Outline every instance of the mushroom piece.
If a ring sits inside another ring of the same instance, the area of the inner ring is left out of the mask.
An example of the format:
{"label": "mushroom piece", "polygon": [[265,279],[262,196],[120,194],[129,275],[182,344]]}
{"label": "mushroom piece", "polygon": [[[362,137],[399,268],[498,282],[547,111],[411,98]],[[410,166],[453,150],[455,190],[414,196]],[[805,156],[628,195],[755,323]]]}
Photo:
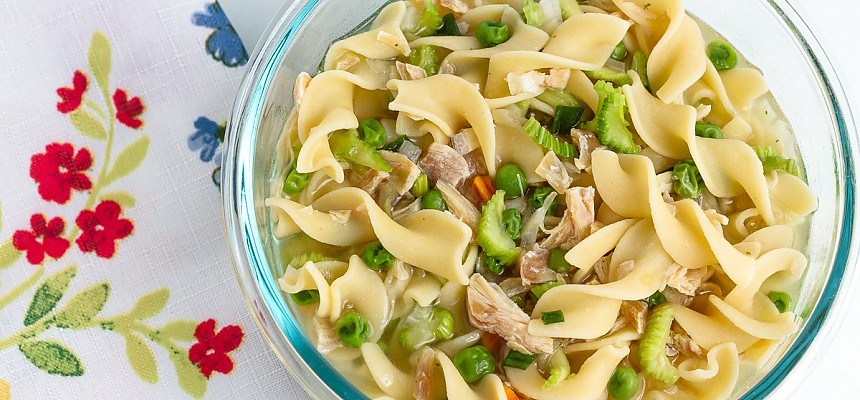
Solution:
{"label": "mushroom piece", "polygon": [[389,180],[394,186],[398,193],[402,195],[409,191],[421,173],[421,169],[405,155],[398,153],[386,151],[381,151],[382,158],[393,168],[390,173]]}
{"label": "mushroom piece", "polygon": [[528,332],[529,316],[507,297],[501,288],[496,284],[488,282],[481,274],[473,274],[467,289],[467,307],[470,323],[475,327],[502,337],[506,340],[509,347],[521,352],[534,353],[552,353],[554,349],[554,342],[552,338],[532,335]]}
{"label": "mushroom piece", "polygon": [[537,95],[546,89],[546,81],[547,75],[536,71],[530,71],[523,73],[518,73],[512,72],[507,75],[506,79],[510,93],[516,95],[526,93]]}
{"label": "mushroom piece", "polygon": [[690,296],[695,296],[697,289],[711,276],[709,268],[700,268],[690,269],[682,266],[674,262],[666,272],[667,280],[667,286],[675,289],[681,293]]}
{"label": "mushroom piece", "polygon": [[337,349],[344,347],[344,345],[337,335],[333,324],[326,318],[315,317],[313,321],[317,333],[316,348],[322,354],[327,354]]}
{"label": "mushroom piece", "polygon": [[571,129],[571,135],[575,143],[578,143],[579,151],[579,157],[574,160],[574,165],[581,171],[591,172],[592,160],[592,152],[600,147],[600,143],[595,134],[589,131],[577,129]]}
{"label": "mushroom piece", "polygon": [[595,219],[595,209],[594,202],[596,193],[594,187],[575,187],[565,191],[567,208],[558,226],[551,231],[549,236],[541,243],[541,247],[548,249],[557,248],[561,248],[565,250],[569,250],[591,233],[591,226]]}
{"label": "mushroom piece", "polygon": [[645,326],[647,322],[648,306],[644,301],[623,301],[621,306],[620,313],[630,325],[636,329],[637,333],[641,334],[644,333]]}
{"label": "mushroom piece", "polygon": [[570,187],[573,181],[566,169],[563,162],[558,158],[554,152],[550,151],[543,158],[535,170],[535,173],[546,180],[557,192],[562,193]]}
{"label": "mushroom piece", "polygon": [[427,74],[425,70],[418,66],[397,61],[396,66],[398,72],[402,80],[417,80],[427,78]]}
{"label": "mushroom piece", "polygon": [[561,90],[566,88],[568,83],[571,76],[571,70],[566,68],[553,68],[549,70],[549,73],[545,80],[546,86],[552,89]]}
{"label": "mushroom piece", "polygon": [[432,181],[445,181],[455,186],[459,184],[469,176],[470,172],[469,166],[464,157],[451,147],[438,143],[433,143],[429,147],[425,156],[420,160],[419,165]]}
{"label": "mushroom piece", "polygon": [[416,369],[416,375],[413,390],[413,395],[416,400],[427,400],[431,399],[432,378],[434,369],[436,364],[435,357],[436,354],[434,350],[428,347],[423,347],[419,354]]}

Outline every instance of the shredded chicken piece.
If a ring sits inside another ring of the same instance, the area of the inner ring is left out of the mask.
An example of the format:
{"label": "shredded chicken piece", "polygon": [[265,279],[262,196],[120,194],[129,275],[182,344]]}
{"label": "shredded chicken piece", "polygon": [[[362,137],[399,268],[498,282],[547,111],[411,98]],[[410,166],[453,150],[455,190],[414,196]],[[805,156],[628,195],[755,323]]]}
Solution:
{"label": "shredded chicken piece", "polygon": [[416,376],[413,388],[413,395],[416,400],[431,400],[431,395],[432,381],[433,371],[435,367],[435,351],[428,347],[423,347],[419,354],[416,369]]}
{"label": "shredded chicken piece", "polygon": [[595,274],[600,282],[605,284],[610,282],[610,256],[604,256],[597,261],[592,268]]}
{"label": "shredded chicken piece", "polygon": [[536,71],[530,71],[523,73],[518,73],[512,72],[507,75],[506,80],[508,83],[509,90],[512,95],[517,95],[522,93],[539,94],[546,88],[546,81],[547,75]]}
{"label": "shredded chicken piece", "polygon": [[464,196],[451,184],[443,180],[438,180],[435,188],[440,190],[449,211],[475,231],[478,221],[481,217],[481,213],[473,203]]}
{"label": "shredded chicken piece", "polygon": [[386,151],[381,151],[382,158],[393,168],[390,174],[389,181],[393,183],[399,194],[402,195],[409,191],[421,173],[421,169],[405,155],[398,153]]}
{"label": "shredded chicken piece", "polygon": [[535,170],[535,173],[546,180],[557,192],[562,193],[569,188],[573,181],[573,180],[568,173],[562,161],[558,158],[554,152],[550,151],[543,158]]}
{"label": "shredded chicken piece", "polygon": [[690,357],[704,357],[704,353],[700,346],[689,336],[686,334],[671,331],[667,343],[667,347],[672,349],[678,353]]}
{"label": "shredded chicken piece", "polygon": [[611,282],[614,282],[622,279],[629,275],[635,268],[635,262],[632,260],[628,260],[619,264],[616,269],[612,270],[609,277]]}
{"label": "shredded chicken piece", "polygon": [[357,55],[351,52],[347,52],[340,57],[335,65],[335,69],[338,70],[346,71],[358,64],[361,60]]}
{"label": "shredded chicken piece", "polygon": [[464,156],[469,153],[479,148],[480,144],[476,134],[472,128],[467,128],[459,132],[451,137],[451,147],[459,154]]}
{"label": "shredded chicken piece", "polygon": [[334,325],[326,318],[315,317],[313,321],[317,333],[316,348],[322,354],[327,354],[334,350],[344,347],[344,345],[335,332]]}
{"label": "shredded chicken piece", "polygon": [[546,77],[545,82],[546,86],[553,89],[561,90],[566,88],[570,78],[571,74],[571,70],[566,68],[553,68],[549,70],[549,75]]}
{"label": "shredded chicken piece", "polygon": [[508,278],[499,283],[500,287],[508,298],[528,292],[529,288],[526,286],[521,278]]}
{"label": "shredded chicken piece", "polygon": [[[616,320],[614,324],[606,334],[600,338],[594,339],[592,340],[597,340],[608,337],[620,330],[629,324],[628,320],[622,315],[619,315]],[[591,340],[587,340],[586,342],[593,341]]]}
{"label": "shredded chicken piece", "polygon": [[470,9],[468,5],[462,0],[441,0],[440,5],[449,9],[454,12],[459,14],[466,13]]}
{"label": "shredded chicken piece", "polygon": [[697,290],[707,279],[710,275],[709,268],[698,268],[692,269],[686,268],[674,262],[666,272],[667,282],[667,286],[675,289],[685,295],[694,296]]}
{"label": "shredded chicken piece", "polygon": [[427,74],[425,70],[418,66],[397,61],[396,66],[398,72],[402,80],[417,80],[427,78]]}
{"label": "shredded chicken piece", "polygon": [[552,353],[554,349],[554,342],[552,338],[535,336],[528,333],[529,316],[510,299],[505,294],[499,286],[489,282],[479,274],[473,274],[467,289],[467,294],[469,321],[475,327],[500,336],[506,340],[509,347],[521,352],[534,353]]}
{"label": "shredded chicken piece", "polygon": [[306,91],[312,79],[310,75],[305,72],[301,72],[297,77],[293,91],[294,102],[296,107],[299,107]]}
{"label": "shredded chicken piece", "polygon": [[388,32],[384,31],[380,31],[377,35],[377,41],[394,48],[398,50],[402,55],[407,56],[409,55],[411,51],[408,43],[404,38],[400,38]]}
{"label": "shredded chicken piece", "polygon": [[556,248],[561,248],[565,250],[569,250],[591,233],[591,225],[595,220],[595,209],[594,202],[596,193],[594,187],[575,187],[565,191],[567,208],[559,225],[551,231],[549,236],[541,243],[541,247],[549,249]]}
{"label": "shredded chicken piece", "polygon": [[461,35],[465,35],[469,32],[470,28],[470,26],[468,22],[464,21],[460,21],[457,25]]}
{"label": "shredded chicken piece", "polygon": [[621,314],[630,325],[635,328],[639,334],[645,333],[644,332],[645,325],[647,321],[648,307],[644,301],[623,301],[621,307]]}
{"label": "shredded chicken piece", "polygon": [[[399,221],[407,216],[415,213],[421,210],[421,198],[417,198],[410,201],[404,201],[402,200],[397,204],[392,212],[392,217],[395,221]],[[405,205],[400,205],[405,203]]]}
{"label": "shredded chicken piece", "polygon": [[428,176],[434,182],[439,180],[444,181],[456,186],[468,177],[470,173],[468,164],[462,155],[458,154],[453,148],[439,143],[433,143],[429,147],[425,156],[420,160],[419,164],[421,168]]}
{"label": "shredded chicken piece", "polygon": [[572,139],[578,144],[579,150],[579,157],[574,161],[574,165],[581,171],[591,172],[592,157],[592,153],[601,146],[599,141],[595,134],[589,131],[575,128],[571,130]]}
{"label": "shredded chicken piece", "polygon": [[329,215],[333,221],[340,224],[344,224],[348,222],[352,214],[352,210],[332,210],[334,211],[329,211]]}
{"label": "shredded chicken piece", "polygon": [[[450,62],[446,60],[443,60],[440,65],[438,72],[438,74],[442,74],[453,75],[455,74],[456,70],[455,66]],[[461,27],[461,31],[462,33],[462,29]]]}
{"label": "shredded chicken piece", "polygon": [[520,275],[524,285],[530,285],[539,284],[556,280],[556,273],[548,267],[549,255],[549,250],[541,248],[539,245],[535,244],[532,249],[523,253],[519,260],[519,265]]}

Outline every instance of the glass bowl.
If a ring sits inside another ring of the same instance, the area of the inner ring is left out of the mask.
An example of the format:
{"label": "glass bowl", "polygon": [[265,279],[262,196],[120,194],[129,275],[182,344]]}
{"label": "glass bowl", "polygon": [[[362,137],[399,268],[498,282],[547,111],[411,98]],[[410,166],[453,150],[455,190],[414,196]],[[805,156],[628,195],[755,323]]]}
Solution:
{"label": "glass bowl", "polygon": [[[749,372],[749,378],[739,382],[734,398],[761,399],[779,387],[782,394],[799,385],[841,320],[839,310],[850,290],[848,286],[857,257],[857,239],[855,223],[855,163],[858,155],[856,133],[846,99],[835,73],[813,34],[790,4],[783,0],[687,0],[687,10],[717,30],[762,71],[774,95],[794,129],[812,190],[819,196],[820,209],[812,216],[807,253],[811,259],[795,310],[801,320],[798,332],[784,342],[765,368]],[[299,0],[286,5],[257,49],[238,94],[229,125],[227,147],[223,162],[223,201],[229,245],[238,279],[252,314],[276,354],[312,397],[323,399],[362,399],[367,398],[345,379],[314,349],[275,282],[282,271],[269,213],[263,203],[280,168],[276,164],[276,143],[293,104],[292,91],[297,73],[316,70],[330,44],[369,20],[388,0],[358,0],[344,1]]]}

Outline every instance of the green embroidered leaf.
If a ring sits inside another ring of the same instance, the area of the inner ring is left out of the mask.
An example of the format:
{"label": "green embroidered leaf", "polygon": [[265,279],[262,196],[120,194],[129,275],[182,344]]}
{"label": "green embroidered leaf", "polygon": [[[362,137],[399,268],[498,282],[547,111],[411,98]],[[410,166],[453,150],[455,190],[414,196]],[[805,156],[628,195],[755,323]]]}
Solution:
{"label": "green embroidered leaf", "polygon": [[195,340],[194,334],[198,323],[190,320],[175,320],[167,323],[164,327],[159,330],[160,334],[167,338],[182,342],[190,342]]}
{"label": "green embroidered leaf", "polygon": [[174,365],[180,386],[185,392],[196,398],[202,398],[206,393],[208,381],[204,375],[199,371],[198,367],[191,363],[188,357],[187,351],[171,351],[170,358]]}
{"label": "green embroidered leaf", "polygon": [[168,288],[163,288],[149,293],[140,298],[129,313],[130,316],[143,320],[154,316],[160,313],[166,305],[170,295],[170,292]]}
{"label": "green embroidered leaf", "polygon": [[84,108],[79,108],[78,110],[70,114],[70,119],[75,129],[85,136],[88,137],[99,140],[105,140],[107,137],[107,133],[102,123],[92,114]]}
{"label": "green embroidered leaf", "polygon": [[119,153],[111,168],[105,178],[105,186],[119,179],[128,175],[140,166],[146,156],[150,142],[149,136],[142,136],[133,142]]}
{"label": "green embroidered leaf", "polygon": [[77,270],[77,266],[73,265],[65,269],[57,272],[48,277],[36,291],[25,316],[24,325],[29,326],[36,322],[52,311],[60,300],[67,289],[71,280],[75,277]]}
{"label": "green embroidered leaf", "polygon": [[23,253],[15,248],[11,239],[9,239],[0,246],[0,270],[5,269],[15,264],[20,258]]}
{"label": "green embroidered leaf", "polygon": [[106,96],[109,92],[109,77],[111,70],[112,57],[110,44],[107,37],[102,32],[95,32],[92,37],[88,57],[89,68],[97,83]]}
{"label": "green embroidered leaf", "polygon": [[38,368],[50,374],[68,377],[74,377],[83,375],[84,371],[83,367],[77,355],[70,349],[61,343],[53,341],[30,340],[20,344],[19,349],[30,362]]}
{"label": "green embroidered leaf", "polygon": [[66,304],[56,316],[54,320],[55,326],[61,328],[72,329],[83,328],[100,312],[108,298],[110,290],[110,284],[103,282],[92,286],[77,294]]}
{"label": "green embroidered leaf", "polygon": [[158,370],[156,361],[153,352],[147,343],[134,334],[130,333],[128,335],[124,335],[126,344],[126,354],[131,367],[140,378],[147,383],[154,384],[158,382]]}
{"label": "green embroidered leaf", "polygon": [[101,195],[100,198],[102,201],[107,200],[111,200],[117,203],[125,209],[129,209],[135,207],[136,201],[134,197],[131,193],[124,191],[111,191],[113,192],[108,192]]}

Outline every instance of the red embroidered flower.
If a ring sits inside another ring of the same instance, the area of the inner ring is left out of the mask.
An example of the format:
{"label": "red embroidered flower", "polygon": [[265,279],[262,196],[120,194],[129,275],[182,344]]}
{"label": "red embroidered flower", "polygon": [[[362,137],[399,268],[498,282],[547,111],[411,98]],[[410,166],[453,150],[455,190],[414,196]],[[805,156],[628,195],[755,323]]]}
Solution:
{"label": "red embroidered flower", "polygon": [[92,167],[93,160],[90,151],[82,147],[76,154],[72,143],[53,143],[46,146],[45,153],[34,154],[31,158],[30,175],[38,184],[38,192],[45,201],[52,201],[63,205],[70,200],[72,190],[82,191],[91,189],[92,182],[85,172]]}
{"label": "red embroidered flower", "polygon": [[65,114],[75,111],[81,104],[84,94],[88,87],[88,78],[78,69],[74,74],[72,82],[72,87],[62,87],[57,89],[57,93],[61,100],[57,104],[58,111]]}
{"label": "red embroidered flower", "polygon": [[143,125],[143,121],[139,117],[144,111],[144,105],[139,97],[133,97],[129,99],[125,90],[121,89],[117,89],[113,96],[113,101],[117,111],[116,116],[119,121],[130,128],[137,129]]}
{"label": "red embroidered flower", "polygon": [[195,336],[198,341],[189,350],[189,360],[199,367],[201,373],[208,378],[215,372],[226,374],[230,373],[234,367],[234,363],[227,353],[231,352],[239,347],[243,339],[244,334],[240,326],[230,325],[223,328],[216,334],[215,330],[216,322],[212,319],[200,322],[195,331]]}
{"label": "red embroidered flower", "polygon": [[46,254],[54,259],[58,259],[62,257],[70,246],[69,241],[61,236],[65,228],[65,221],[59,217],[53,217],[49,223],[43,214],[33,214],[30,219],[31,230],[17,230],[13,235],[13,246],[20,251],[25,251],[28,262],[34,265],[41,264],[44,260]]}
{"label": "red embroidered flower", "polygon": [[82,210],[76,219],[76,223],[82,232],[76,242],[81,251],[86,253],[95,251],[96,255],[103,258],[112,258],[117,248],[116,241],[128,237],[133,231],[134,227],[130,219],[120,218],[122,210],[120,205],[114,201],[108,200],[100,203],[94,211]]}

